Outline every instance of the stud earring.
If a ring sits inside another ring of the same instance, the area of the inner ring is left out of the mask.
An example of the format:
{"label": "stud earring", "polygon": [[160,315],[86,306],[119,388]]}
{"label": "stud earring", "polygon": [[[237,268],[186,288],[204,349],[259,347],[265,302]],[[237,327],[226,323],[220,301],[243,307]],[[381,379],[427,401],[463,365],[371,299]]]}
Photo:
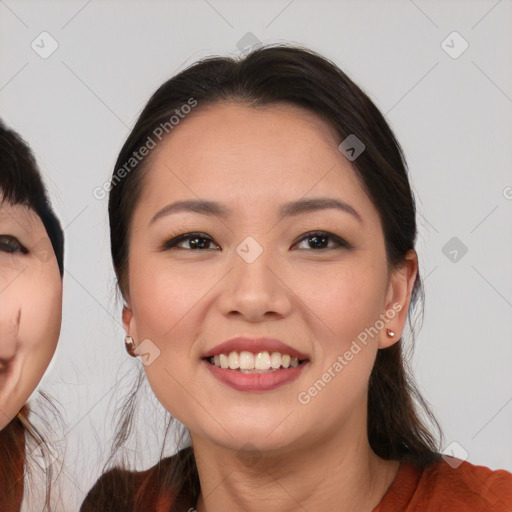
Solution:
{"label": "stud earring", "polygon": [[390,337],[394,337],[395,336],[395,332],[389,329],[386,330],[388,336]]}
{"label": "stud earring", "polygon": [[137,357],[137,356],[134,351],[136,347],[132,337],[126,335],[125,340],[125,348],[128,354],[133,357]]}

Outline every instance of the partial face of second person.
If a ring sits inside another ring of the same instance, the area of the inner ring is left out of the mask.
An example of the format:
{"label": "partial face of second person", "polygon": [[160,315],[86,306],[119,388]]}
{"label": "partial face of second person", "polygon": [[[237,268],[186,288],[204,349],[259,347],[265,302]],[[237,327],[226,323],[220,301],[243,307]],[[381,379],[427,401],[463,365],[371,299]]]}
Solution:
{"label": "partial face of second person", "polygon": [[2,203],[0,191],[0,429],[4,428],[18,412],[38,385],[54,354],[61,329],[62,299],[62,282],[57,261],[52,246],[40,217],[29,207],[22,205],[12,205],[6,201]]}
{"label": "partial face of second person", "polygon": [[[366,434],[367,384],[378,348],[384,348],[397,341],[405,322],[417,260],[392,275],[388,270],[382,227],[377,210],[363,190],[349,161],[338,151],[339,138],[326,122],[306,110],[287,105],[258,109],[238,104],[216,104],[199,110],[178,125],[158,149],[148,170],[141,197],[134,208],[130,233],[127,306],[123,310],[124,329],[139,343],[149,338],[161,353],[145,369],[151,388],[166,409],[189,428],[191,437],[236,450],[249,442],[264,451],[302,449],[327,436]],[[276,338],[307,355],[309,361],[294,381],[267,391],[239,391],[214,378],[202,358],[209,349],[235,336]],[[362,331],[371,326],[398,302],[404,308],[393,319],[394,341],[385,336],[385,328],[355,355],[307,405],[300,402],[298,396],[309,389],[348,349]],[[175,212],[151,221],[154,215],[172,202],[199,199],[218,202],[232,212],[225,218],[193,212]],[[279,208],[286,203],[312,198],[333,198],[351,205],[359,216],[332,207],[281,218]],[[250,236],[262,247],[262,254],[250,264],[238,254],[237,247]],[[182,234],[201,233],[198,245],[191,237],[165,249],[166,242]],[[330,238],[320,248],[307,238],[320,230]]]}

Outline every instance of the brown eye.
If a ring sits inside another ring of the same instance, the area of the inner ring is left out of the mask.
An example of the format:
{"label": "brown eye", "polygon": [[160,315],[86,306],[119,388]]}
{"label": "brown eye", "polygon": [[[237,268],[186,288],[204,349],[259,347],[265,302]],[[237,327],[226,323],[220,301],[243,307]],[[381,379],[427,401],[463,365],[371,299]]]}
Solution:
{"label": "brown eye", "polygon": [[26,248],[14,237],[10,235],[0,235],[0,251],[10,253],[14,253],[19,252],[23,254],[27,254],[28,252]]}
{"label": "brown eye", "polygon": [[[306,240],[310,247],[315,249],[322,250],[328,250],[340,248],[351,248],[350,244],[341,238],[331,233],[326,232],[322,231],[317,231],[308,233],[299,240],[295,245],[302,241]],[[328,247],[329,241],[333,242],[334,246]]]}
{"label": "brown eye", "polygon": [[[202,250],[211,249],[210,244],[214,242],[210,237],[202,233],[189,233],[187,234],[183,234],[167,241],[162,245],[162,250],[165,250],[173,248],[181,249],[198,250]],[[188,242],[188,247],[179,247],[177,246],[183,242]]]}

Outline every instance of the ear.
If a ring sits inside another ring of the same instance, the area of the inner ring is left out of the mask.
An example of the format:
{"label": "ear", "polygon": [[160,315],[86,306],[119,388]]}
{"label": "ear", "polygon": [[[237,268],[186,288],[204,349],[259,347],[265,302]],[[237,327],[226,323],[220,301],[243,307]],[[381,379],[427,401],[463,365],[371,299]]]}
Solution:
{"label": "ear", "polygon": [[128,303],[123,306],[122,315],[122,320],[123,326],[127,336],[132,336],[136,341],[137,339],[136,328],[136,324],[135,320],[133,316],[133,312],[130,305]]}
{"label": "ear", "polygon": [[[413,286],[418,272],[418,260],[416,250],[410,249],[405,257],[405,261],[400,268],[394,269],[390,277],[386,298],[386,302],[384,315],[388,319],[380,333],[378,347],[380,349],[389,347],[398,341],[402,335],[406,324]],[[394,331],[394,336],[388,336],[387,330]]]}

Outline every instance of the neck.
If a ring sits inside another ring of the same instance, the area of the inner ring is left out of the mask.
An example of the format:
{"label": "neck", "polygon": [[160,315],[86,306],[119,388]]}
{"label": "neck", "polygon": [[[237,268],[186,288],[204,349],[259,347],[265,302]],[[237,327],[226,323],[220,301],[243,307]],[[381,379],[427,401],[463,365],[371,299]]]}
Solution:
{"label": "neck", "polygon": [[299,509],[344,512],[371,512],[379,503],[394,479],[400,462],[383,460],[374,453],[369,445],[364,428],[360,439],[351,438],[350,442],[342,442],[338,434],[330,437],[323,436],[314,443],[299,448],[260,453],[245,457],[234,451],[213,444],[204,438],[191,437],[201,486],[201,492],[196,507],[197,512],[219,512],[229,510],[280,512],[291,512]]}

